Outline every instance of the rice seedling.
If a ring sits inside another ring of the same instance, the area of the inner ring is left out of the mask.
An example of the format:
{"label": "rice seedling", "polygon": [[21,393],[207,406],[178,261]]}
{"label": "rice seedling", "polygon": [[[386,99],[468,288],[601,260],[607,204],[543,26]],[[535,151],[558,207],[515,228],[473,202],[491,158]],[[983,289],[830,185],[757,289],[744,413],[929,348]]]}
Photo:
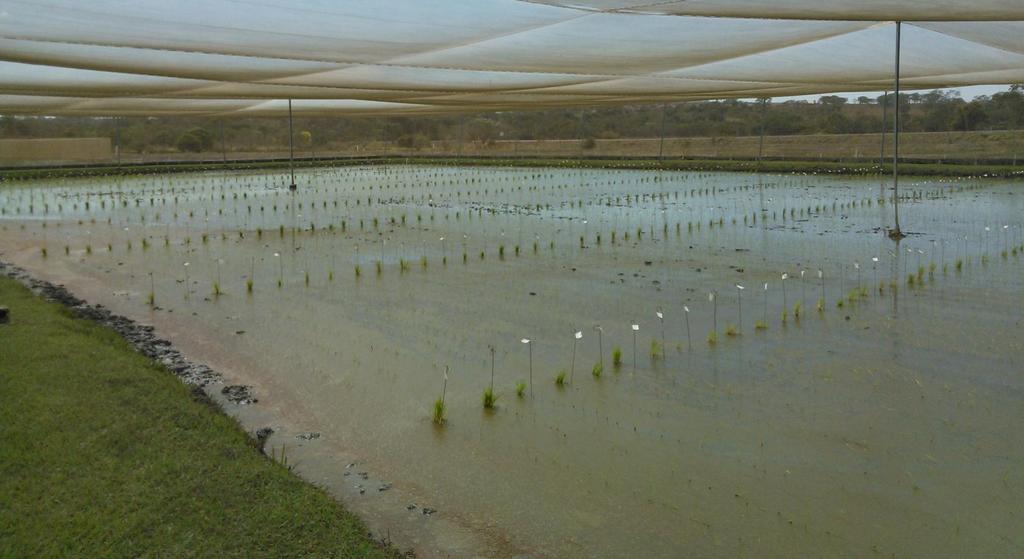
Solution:
{"label": "rice seedling", "polygon": [[213,285],[213,294],[214,298],[218,298],[222,293],[220,285],[221,285],[221,269],[222,259],[218,258],[214,260],[216,260],[216,280]]}
{"label": "rice seedling", "polygon": [[617,369],[621,367],[622,363],[622,351],[619,346],[615,346],[612,353],[613,367]]}
{"label": "rice seedling", "polygon": [[446,407],[445,403],[446,393],[446,388],[448,380],[448,375],[450,368],[446,365],[443,380],[442,395],[434,402],[433,413],[433,422],[439,426],[445,424],[446,420]]}
{"label": "rice seedling", "polygon": [[595,379],[599,379],[603,372],[603,364],[599,362],[593,365],[592,370],[592,375]]}
{"label": "rice seedling", "polygon": [[446,420],[445,416],[446,414],[445,403],[443,398],[439,398],[434,402],[433,413],[433,422],[439,426],[444,424]]}
{"label": "rice seedling", "polygon": [[153,271],[148,273],[150,280],[151,284],[151,288],[148,294],[147,299],[147,303],[150,308],[153,308],[155,305],[155,281]]}
{"label": "rice seedling", "polygon": [[650,339],[650,357],[652,361],[654,361],[660,358],[663,358],[663,344],[656,339]]}
{"label": "rice seedling", "polygon": [[493,389],[489,387],[484,390],[482,398],[483,406],[485,409],[492,410],[494,409],[496,401],[496,397],[494,394]]}
{"label": "rice seedling", "polygon": [[565,383],[566,371],[562,370],[557,373],[554,380],[557,387],[564,387]]}
{"label": "rice seedling", "polygon": [[524,398],[525,391],[527,386],[523,381],[518,381],[515,386],[516,393],[518,398]]}

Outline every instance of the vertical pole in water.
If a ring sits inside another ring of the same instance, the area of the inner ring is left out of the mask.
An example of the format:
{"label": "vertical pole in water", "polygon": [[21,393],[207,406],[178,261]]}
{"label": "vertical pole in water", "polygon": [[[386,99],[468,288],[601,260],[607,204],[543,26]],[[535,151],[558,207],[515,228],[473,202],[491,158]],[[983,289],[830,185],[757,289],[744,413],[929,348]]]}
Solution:
{"label": "vertical pole in water", "polygon": [[661,163],[663,156],[663,152],[665,137],[666,109],[666,104],[662,104],[662,109],[660,131],[660,139],[658,159],[659,163]]}
{"label": "vertical pole in water", "polygon": [[879,164],[880,168],[884,165],[886,130],[888,102],[888,91],[886,90],[882,95],[883,115],[881,129],[880,153]]}
{"label": "vertical pole in water", "polygon": [[222,155],[222,162],[226,163],[226,147],[225,138],[224,123],[222,118],[219,123],[220,131],[220,139]]}
{"label": "vertical pole in water", "polygon": [[290,148],[289,163],[291,181],[289,186],[290,190],[295,191],[297,188],[295,181],[294,164],[293,122],[292,111],[292,100],[288,99],[288,106],[289,130],[289,150]]}
{"label": "vertical pole in water", "polygon": [[115,123],[115,148],[116,162],[119,167],[121,163],[121,142],[120,121],[120,117],[114,117]]}
{"label": "vertical pole in water", "polygon": [[[578,127],[578,131],[577,135],[579,139],[580,154],[579,155],[581,161],[583,157],[584,137],[584,120],[585,116],[584,111],[581,107],[579,115]],[[582,172],[582,165],[581,167],[581,174]]]}
{"label": "vertical pole in water", "polygon": [[583,153],[585,139],[584,138],[584,122],[585,114],[583,109],[581,107],[579,117],[578,131],[579,145],[579,163],[578,161],[580,185],[582,186],[583,182],[583,166],[582,162],[584,154]]}
{"label": "vertical pole in water", "polygon": [[759,172],[763,154],[763,150],[766,125],[766,114],[769,98],[762,98],[761,101],[762,105],[761,118],[760,134],[757,161],[757,168]]}
{"label": "vertical pole in water", "polygon": [[900,87],[900,61],[901,39],[901,21],[896,21],[896,44],[895,53],[894,122],[893,185],[894,217],[894,229],[889,232],[890,239],[899,240],[904,236],[901,230],[899,219],[898,165],[899,159],[900,107],[899,89]]}

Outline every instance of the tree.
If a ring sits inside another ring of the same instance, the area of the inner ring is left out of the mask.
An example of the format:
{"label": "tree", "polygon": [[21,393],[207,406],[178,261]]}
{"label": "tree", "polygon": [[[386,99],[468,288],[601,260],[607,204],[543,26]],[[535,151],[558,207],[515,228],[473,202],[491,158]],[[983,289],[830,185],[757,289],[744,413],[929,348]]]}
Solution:
{"label": "tree", "polygon": [[819,103],[822,105],[832,109],[841,109],[847,102],[846,98],[838,96],[832,95],[827,95],[819,98]]}
{"label": "tree", "polygon": [[494,122],[486,118],[480,117],[474,119],[466,124],[465,133],[469,139],[487,145],[494,141],[497,135],[497,128]]}
{"label": "tree", "polygon": [[961,106],[959,110],[959,114],[957,126],[958,130],[975,130],[984,123],[987,117],[983,105],[978,101],[972,101]]}
{"label": "tree", "polygon": [[209,132],[201,128],[192,128],[179,136],[176,142],[176,146],[179,151],[197,153],[209,150],[213,144],[213,137]]}

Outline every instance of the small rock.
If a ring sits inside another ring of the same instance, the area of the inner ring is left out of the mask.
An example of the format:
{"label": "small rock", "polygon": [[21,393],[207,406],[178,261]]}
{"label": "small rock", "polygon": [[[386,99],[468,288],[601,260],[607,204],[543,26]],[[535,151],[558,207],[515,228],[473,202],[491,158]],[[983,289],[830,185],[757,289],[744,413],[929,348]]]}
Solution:
{"label": "small rock", "polygon": [[262,452],[269,437],[274,431],[271,427],[264,427],[257,430],[255,434],[260,449]]}
{"label": "small rock", "polygon": [[251,387],[246,385],[229,385],[224,387],[221,391],[228,401],[240,405],[245,405],[258,402],[258,399],[251,395]]}
{"label": "small rock", "polygon": [[312,440],[320,438],[320,432],[308,432],[306,433],[301,433],[296,435],[295,438],[303,440]]}
{"label": "small rock", "polygon": [[427,507],[423,507],[422,510],[422,514],[425,515],[431,515],[438,511],[435,509]]}

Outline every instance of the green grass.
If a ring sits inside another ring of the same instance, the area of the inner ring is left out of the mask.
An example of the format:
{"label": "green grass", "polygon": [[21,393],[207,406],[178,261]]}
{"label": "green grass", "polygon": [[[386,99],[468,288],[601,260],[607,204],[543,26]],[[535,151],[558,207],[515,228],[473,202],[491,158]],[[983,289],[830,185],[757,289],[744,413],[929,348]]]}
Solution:
{"label": "green grass", "polygon": [[554,381],[556,386],[560,387],[564,386],[565,382],[566,375],[568,374],[563,370],[558,372],[556,376]]}
{"label": "green grass", "polygon": [[43,302],[13,280],[0,277],[0,304],[11,307],[11,324],[0,325],[3,353],[0,362],[0,386],[4,395],[0,421],[0,557],[390,557],[370,539],[362,522],[321,490],[301,480],[281,465],[260,454],[237,424],[158,365],[132,350],[117,334],[90,322],[71,318],[63,307]]}
{"label": "green grass", "polygon": [[612,355],[613,367],[617,368],[621,367],[622,363],[622,351],[620,347],[616,346],[613,350]]}
{"label": "green grass", "polygon": [[526,390],[527,386],[525,382],[520,381],[515,384],[516,393],[519,398],[523,398]]}
{"label": "green grass", "polygon": [[493,392],[492,388],[486,388],[483,393],[483,407],[487,409],[493,409],[495,405],[497,399]]}

